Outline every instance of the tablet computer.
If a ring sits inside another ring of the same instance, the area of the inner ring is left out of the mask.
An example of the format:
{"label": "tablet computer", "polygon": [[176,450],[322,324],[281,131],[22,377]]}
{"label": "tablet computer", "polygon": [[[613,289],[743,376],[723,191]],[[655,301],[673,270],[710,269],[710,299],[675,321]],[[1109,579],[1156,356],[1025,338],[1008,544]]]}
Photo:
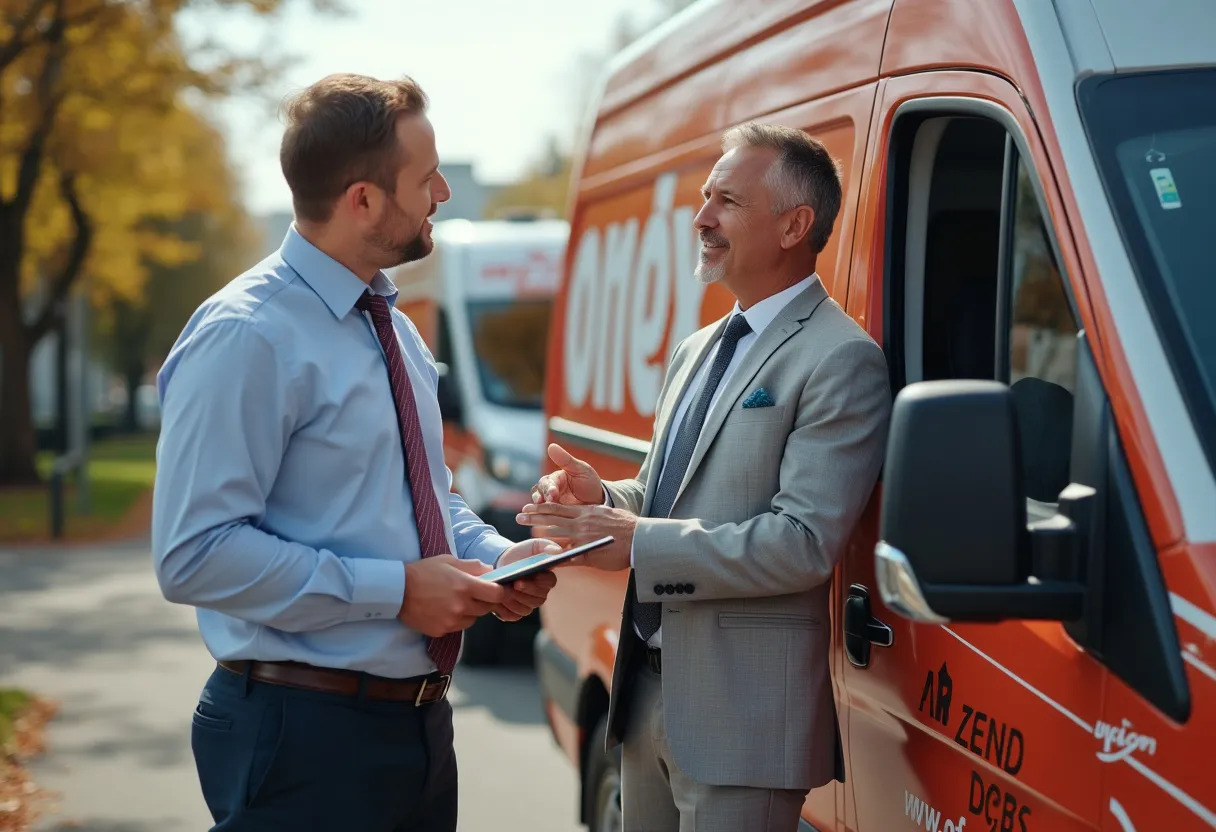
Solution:
{"label": "tablet computer", "polygon": [[535,555],[497,569],[480,576],[482,579],[501,584],[528,577],[551,569],[555,566],[587,552],[613,542],[613,536],[606,536],[585,544],[555,553]]}

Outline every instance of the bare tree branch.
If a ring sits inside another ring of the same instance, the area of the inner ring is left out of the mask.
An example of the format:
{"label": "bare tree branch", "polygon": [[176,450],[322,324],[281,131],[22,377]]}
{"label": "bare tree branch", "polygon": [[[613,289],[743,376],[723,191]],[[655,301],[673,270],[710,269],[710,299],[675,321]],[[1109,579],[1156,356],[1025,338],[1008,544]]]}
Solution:
{"label": "bare tree branch", "polygon": [[[16,59],[26,50],[39,42],[48,40],[48,35],[35,27],[33,32],[27,33],[23,30],[29,29],[30,25],[45,8],[53,2],[61,6],[56,0],[30,0],[31,4],[24,17],[15,24],[16,30],[6,43],[0,46],[0,72]],[[57,18],[67,28],[85,25],[94,21],[103,13],[115,7],[111,0],[100,0],[97,4],[71,16],[57,14]]]}
{"label": "bare tree branch", "polygon": [[4,69],[11,63],[30,45],[35,41],[35,36],[27,39],[26,34],[42,11],[49,4],[50,0],[29,0],[29,4],[26,10],[13,24],[13,33],[7,42],[0,46],[0,70]]}
{"label": "bare tree branch", "polygon": [[12,201],[13,209],[22,220],[32,200],[38,180],[47,143],[64,96],[56,90],[65,55],[64,32],[65,26],[62,16],[63,0],[57,0],[57,15],[47,36],[48,53],[37,83],[37,93],[42,105],[41,113],[31,131],[27,145],[21,155],[16,193]]}
{"label": "bare tree branch", "polygon": [[71,213],[74,227],[74,236],[67,259],[58,275],[53,279],[42,310],[34,321],[27,328],[27,343],[35,344],[43,337],[55,322],[61,303],[78,277],[88,255],[93,235],[93,223],[80,202],[74,174],[62,173],[60,177],[60,193]]}

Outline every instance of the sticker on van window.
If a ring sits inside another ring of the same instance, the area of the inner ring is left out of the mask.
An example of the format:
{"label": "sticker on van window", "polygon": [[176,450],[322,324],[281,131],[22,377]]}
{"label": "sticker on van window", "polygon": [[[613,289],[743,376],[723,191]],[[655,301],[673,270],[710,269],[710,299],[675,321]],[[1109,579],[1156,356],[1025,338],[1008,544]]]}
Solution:
{"label": "sticker on van window", "polygon": [[1177,187],[1170,168],[1151,168],[1150,174],[1156,189],[1159,201],[1163,209],[1177,209],[1182,207]]}

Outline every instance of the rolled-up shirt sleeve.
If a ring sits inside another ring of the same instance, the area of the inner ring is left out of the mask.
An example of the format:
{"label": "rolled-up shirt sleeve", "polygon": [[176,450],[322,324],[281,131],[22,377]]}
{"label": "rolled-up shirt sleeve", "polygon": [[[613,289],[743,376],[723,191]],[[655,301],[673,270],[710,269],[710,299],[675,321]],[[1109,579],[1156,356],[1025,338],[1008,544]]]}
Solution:
{"label": "rolled-up shirt sleeve", "polygon": [[152,533],[154,567],[163,595],[170,601],[218,611],[246,621],[292,632],[320,630],[350,621],[394,617],[402,605],[405,581],[403,562],[344,556],[283,539],[262,527],[267,501],[299,414],[286,355],[250,318],[233,318],[205,323],[176,345],[160,375],[162,422],[157,457]]}

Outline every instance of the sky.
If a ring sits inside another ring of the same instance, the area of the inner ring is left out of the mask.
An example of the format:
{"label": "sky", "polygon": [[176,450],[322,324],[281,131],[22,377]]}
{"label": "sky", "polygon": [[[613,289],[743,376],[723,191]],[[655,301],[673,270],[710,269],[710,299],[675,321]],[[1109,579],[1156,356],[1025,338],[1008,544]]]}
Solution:
{"label": "sky", "polygon": [[341,17],[316,13],[307,0],[286,0],[286,9],[269,19],[211,9],[191,13],[181,21],[180,32],[188,44],[209,40],[246,54],[271,54],[295,59],[263,100],[241,98],[218,105],[213,114],[228,138],[229,152],[242,178],[248,208],[256,214],[290,210],[290,196],[279,169],[278,150],[283,124],[275,103],[331,72],[355,72],[386,78],[411,75],[431,97],[430,117],[435,127],[441,161],[474,163],[476,177],[491,184],[509,181],[540,155],[550,133],[569,145],[581,125],[580,90],[586,83],[588,56],[605,55],[617,22],[625,14],[639,25],[653,20],[658,8],[653,0],[343,0],[349,12]]}

